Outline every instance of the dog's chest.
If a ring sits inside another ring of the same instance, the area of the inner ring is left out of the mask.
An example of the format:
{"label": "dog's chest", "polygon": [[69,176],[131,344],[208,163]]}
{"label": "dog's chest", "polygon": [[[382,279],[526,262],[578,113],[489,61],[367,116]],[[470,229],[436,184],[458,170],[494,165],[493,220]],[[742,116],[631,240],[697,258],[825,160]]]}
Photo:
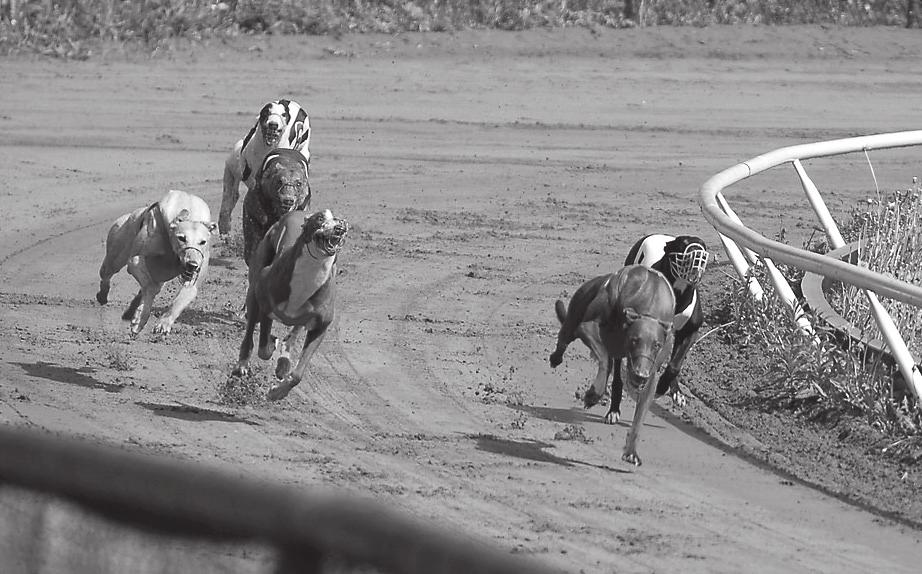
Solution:
{"label": "dog's chest", "polygon": [[286,301],[276,301],[275,307],[277,314],[291,316],[295,315],[306,306],[317,293],[329,280],[335,258],[329,257],[318,260],[308,256],[302,256],[295,262],[289,281],[289,293]]}

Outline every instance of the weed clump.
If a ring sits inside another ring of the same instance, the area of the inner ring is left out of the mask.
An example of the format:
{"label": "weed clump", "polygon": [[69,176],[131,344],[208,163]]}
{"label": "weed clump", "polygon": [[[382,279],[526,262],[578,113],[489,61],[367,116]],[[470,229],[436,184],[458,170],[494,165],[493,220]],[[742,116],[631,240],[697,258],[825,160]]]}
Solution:
{"label": "weed clump", "polygon": [[[764,299],[758,302],[749,296],[745,282],[738,282],[730,298],[732,322],[725,334],[727,341],[742,347],[753,346],[760,349],[766,358],[763,383],[756,389],[757,399],[765,409],[789,408],[810,418],[835,421],[844,416],[860,416],[873,428],[891,441],[883,451],[914,463],[922,459],[922,411],[890,358],[855,341],[830,327],[819,317],[807,310],[813,333],[807,332],[797,323],[791,310],[776,294],[761,268],[755,268],[752,273],[765,289]],[[854,208],[843,232],[846,241],[859,243],[859,264],[916,284],[922,279],[922,205],[918,181],[911,189],[864,201]],[[881,338],[862,291],[849,285],[836,284],[826,295],[830,304],[868,339]],[[922,312],[915,307],[881,298],[916,357],[922,344]],[[779,265],[789,282],[796,285],[803,273]]]}

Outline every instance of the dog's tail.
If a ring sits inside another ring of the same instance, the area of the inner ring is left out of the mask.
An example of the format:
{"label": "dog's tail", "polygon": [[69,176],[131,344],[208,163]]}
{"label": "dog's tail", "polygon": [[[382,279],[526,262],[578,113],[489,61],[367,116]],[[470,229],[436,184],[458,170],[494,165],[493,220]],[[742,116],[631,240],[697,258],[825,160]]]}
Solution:
{"label": "dog's tail", "polygon": [[555,305],[555,311],[559,321],[562,325],[565,321],[567,316],[567,309],[566,305],[563,300],[557,299]]}

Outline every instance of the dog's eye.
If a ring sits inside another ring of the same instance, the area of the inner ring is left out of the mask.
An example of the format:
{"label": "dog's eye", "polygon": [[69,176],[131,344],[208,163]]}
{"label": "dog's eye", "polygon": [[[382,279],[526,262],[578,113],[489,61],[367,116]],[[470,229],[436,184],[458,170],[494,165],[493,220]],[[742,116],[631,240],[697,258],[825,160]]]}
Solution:
{"label": "dog's eye", "polygon": [[199,245],[200,245],[204,246],[207,242],[206,240],[201,240],[199,241]]}
{"label": "dog's eye", "polygon": [[187,242],[186,241],[186,236],[181,234],[179,235],[177,235],[177,240],[183,243]]}

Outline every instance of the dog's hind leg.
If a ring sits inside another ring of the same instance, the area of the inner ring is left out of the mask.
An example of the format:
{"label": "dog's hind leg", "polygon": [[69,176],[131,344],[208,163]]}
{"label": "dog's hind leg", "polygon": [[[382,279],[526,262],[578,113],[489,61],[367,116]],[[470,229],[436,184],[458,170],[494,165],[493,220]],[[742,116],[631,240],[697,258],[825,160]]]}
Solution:
{"label": "dog's hind leg", "polygon": [[225,235],[229,234],[231,226],[231,218],[232,212],[239,199],[240,174],[242,173],[240,156],[242,145],[242,141],[238,141],[231,155],[226,159],[223,180],[223,191],[219,214],[218,226],[220,235]]}
{"label": "dog's hind leg", "polygon": [[311,358],[322,341],[325,335],[329,323],[325,323],[316,328],[308,330],[305,339],[302,352],[294,371],[283,380],[269,390],[268,395],[269,399],[275,401],[286,397],[292,389],[300,383],[309,364]]}
{"label": "dog's hind leg", "polygon": [[134,318],[137,311],[139,305],[142,299],[142,291],[139,291],[129,304],[123,313],[121,319],[125,321],[132,321]]}
{"label": "dog's hind leg", "polygon": [[291,345],[301,334],[306,328],[299,325],[293,327],[287,336],[283,339],[279,348],[280,354],[277,363],[275,374],[276,378],[283,379],[290,373],[291,369],[290,349]]}
{"label": "dog's hind leg", "polygon": [[611,365],[612,360],[607,349],[601,342],[598,323],[594,322],[588,322],[580,325],[576,330],[577,337],[589,347],[592,357],[597,361],[598,367],[597,375],[585,392],[583,398],[584,408],[590,408],[600,402],[606,391],[612,370]]}
{"label": "dog's hind leg", "polygon": [[111,286],[111,277],[127,265],[134,243],[134,236],[137,232],[137,226],[128,224],[133,214],[126,214],[118,219],[108,231],[106,243],[106,253],[99,270],[100,283],[96,298],[99,304],[105,305],[108,301],[108,296]]}

